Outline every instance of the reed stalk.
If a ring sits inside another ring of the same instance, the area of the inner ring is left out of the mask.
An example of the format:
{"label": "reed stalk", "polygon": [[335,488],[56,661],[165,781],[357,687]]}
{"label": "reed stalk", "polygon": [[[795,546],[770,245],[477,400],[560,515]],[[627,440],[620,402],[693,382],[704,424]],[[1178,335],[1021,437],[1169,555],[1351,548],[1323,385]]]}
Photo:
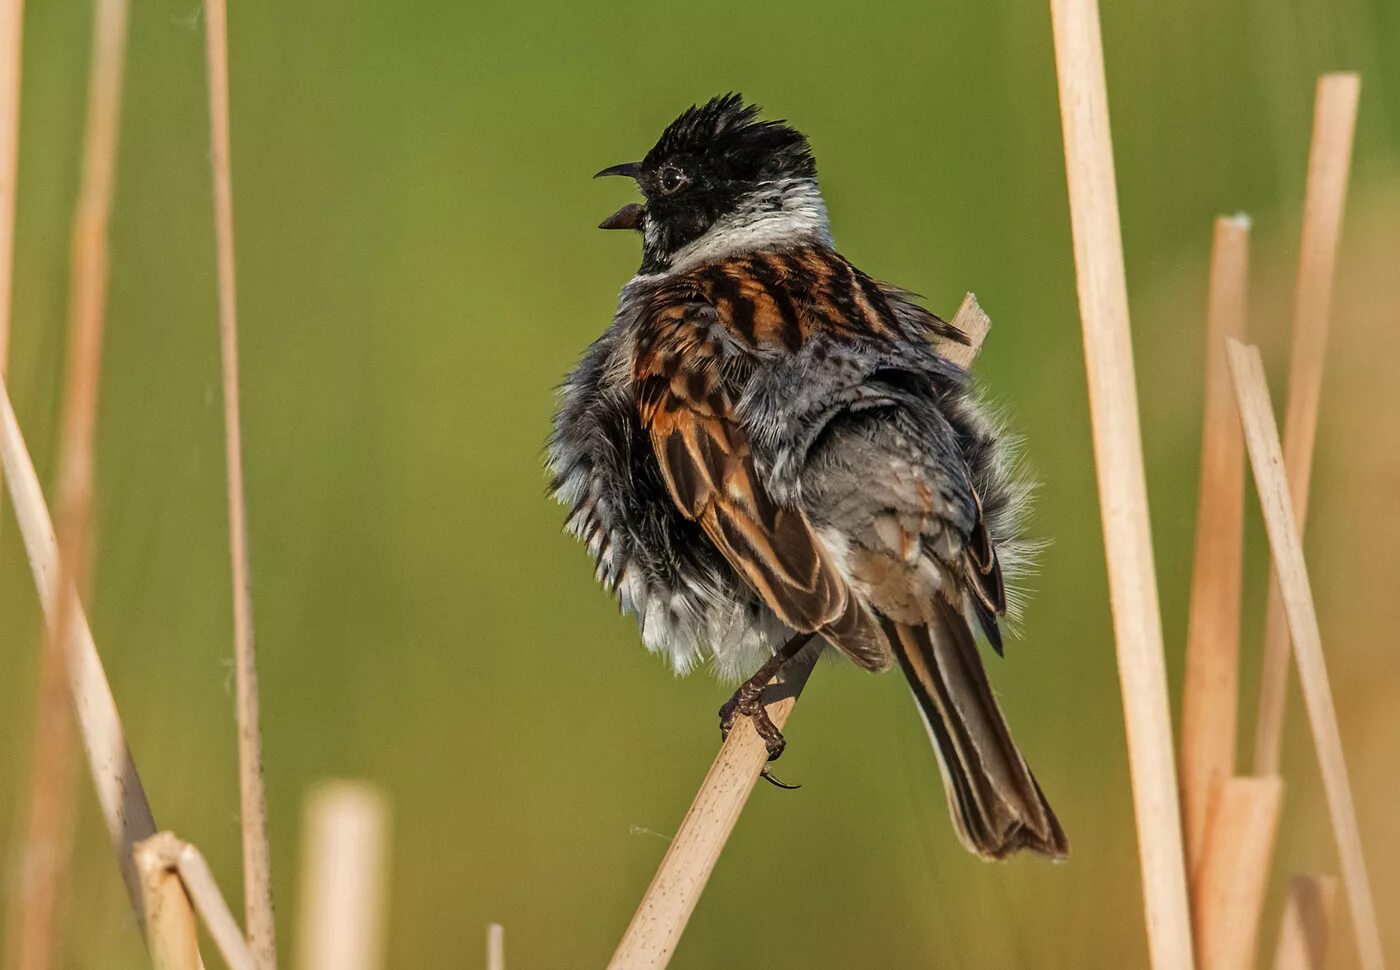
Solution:
{"label": "reed stalk", "polygon": [[1098,9],[1096,0],[1051,0],[1051,7],[1078,292],[1115,640],[1126,732],[1151,965],[1159,970],[1188,970],[1193,964],[1189,907],[1160,614],[1150,529]]}
{"label": "reed stalk", "polygon": [[298,966],[302,970],[378,970],[383,963],[385,909],[387,905],[388,807],[383,795],[374,787],[358,782],[333,782],[322,785],[307,800],[304,808]]}
{"label": "reed stalk", "polygon": [[1226,338],[1243,339],[1247,315],[1249,221],[1244,216],[1218,218],[1215,223],[1206,327],[1204,407],[1200,483],[1182,701],[1180,765],[1183,819],[1189,869],[1193,874],[1200,864],[1209,807],[1222,785],[1234,775],[1236,762],[1240,616],[1243,567],[1245,459],[1242,433],[1235,413],[1226,360]]}
{"label": "reed stalk", "polygon": [[[1302,224],[1299,264],[1294,305],[1293,338],[1283,449],[1285,468],[1300,535],[1305,529],[1336,259],[1347,190],[1360,85],[1357,74],[1325,74],[1318,80],[1314,122]],[[1287,687],[1288,659],[1288,626],[1277,577],[1271,582],[1267,605],[1253,761],[1254,775],[1270,775],[1278,773]]]}
{"label": "reed stalk", "polygon": [[1293,877],[1287,896],[1273,963],[1273,970],[1324,970],[1338,881],[1333,877],[1321,875],[1301,875]]}
{"label": "reed stalk", "polygon": [[277,958],[258,687],[253,624],[252,592],[240,412],[237,307],[232,192],[226,0],[205,0],[206,42],[213,192],[216,239],[219,321],[232,590],[245,918],[249,943],[260,970],[276,970]]}
{"label": "reed stalk", "polygon": [[1280,440],[1258,349],[1230,341],[1229,360],[1240,417],[1267,532],[1319,765],[1363,970],[1382,970],[1384,961],[1379,929],[1322,646],[1321,636],[1303,553],[1300,528],[1296,519]]}
{"label": "reed stalk", "polygon": [[[96,0],[80,188],[72,230],[67,361],[59,449],[56,588],[57,606],[49,615],[39,661],[34,750],[26,828],[21,850],[22,884],[13,904],[19,910],[11,918],[10,966],[24,970],[45,970],[56,961],[58,920],[70,859],[75,809],[75,744],[69,688],[68,647],[74,613],[79,612],[79,591],[86,588],[90,562],[90,525],[97,409],[109,270],[108,225],[113,202],[128,10],[125,0]],[[128,887],[139,906],[139,888],[127,862]]]}

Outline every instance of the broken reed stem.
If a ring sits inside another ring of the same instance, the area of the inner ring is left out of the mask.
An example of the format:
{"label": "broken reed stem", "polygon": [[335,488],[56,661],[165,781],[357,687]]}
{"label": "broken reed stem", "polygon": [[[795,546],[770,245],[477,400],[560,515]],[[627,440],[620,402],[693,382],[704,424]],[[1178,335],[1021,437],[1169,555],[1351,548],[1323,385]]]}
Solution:
{"label": "broken reed stem", "polygon": [[[141,889],[132,858],[133,846],[156,832],[150,805],[128,748],[117,708],[86,618],[76,597],[65,597],[71,611],[67,641],[67,676],[79,727],[103,816],[136,912],[141,912]],[[56,623],[57,603],[58,547],[49,513],[28,451],[23,440],[4,382],[0,379],[0,460],[39,597],[50,628]]]}
{"label": "broken reed stem", "polygon": [[[1305,528],[1336,259],[1347,189],[1360,84],[1357,74],[1324,74],[1318,82],[1300,245],[1300,255],[1294,307],[1293,341],[1284,429],[1283,453],[1295,518],[1301,535]],[[1253,763],[1254,775],[1275,775],[1279,768],[1288,671],[1288,630],[1277,578],[1269,586]]]}
{"label": "broken reed stem", "polygon": [[382,794],[373,786],[357,782],[333,782],[322,785],[306,800],[304,813],[298,961],[299,970],[376,970],[383,964],[384,920],[387,901],[386,876],[388,857],[388,806]]}
{"label": "broken reed stem", "polygon": [[1363,970],[1381,970],[1384,962],[1377,920],[1322,647],[1321,637],[1281,448],[1259,350],[1231,340],[1228,353],[1239,412],[1291,636],[1293,650],[1322,777]]}
{"label": "broken reed stem", "polygon": [[[634,970],[667,966],[724,847],[769,757],[749,718],[739,718],[722,745],[610,961],[608,970]],[[767,714],[779,730],[783,728],[825,644],[817,637],[787,665],[765,692]],[[939,355],[969,370],[992,324],[972,293],[967,293],[952,323],[969,342],[942,341],[936,349]]]}
{"label": "broken reed stem", "polygon": [[1273,970],[1324,970],[1330,927],[1337,887],[1335,877],[1319,875],[1301,875],[1293,877],[1288,892],[1274,957]]}
{"label": "broken reed stem", "polygon": [[503,925],[491,922],[488,926],[487,943],[487,970],[505,970],[504,929]]}
{"label": "broken reed stem", "polygon": [[1137,829],[1151,965],[1159,970],[1188,970],[1192,965],[1192,943],[1159,602],[1152,550],[1101,39],[1096,0],[1051,0],[1051,8],[1077,281],[1111,603]]}
{"label": "broken reed stem", "polygon": [[147,940],[156,969],[204,970],[198,951],[194,914],[198,913],[230,970],[256,970],[252,954],[217,885],[205,859],[196,847],[181,840],[170,832],[160,832],[141,842],[134,850],[145,893]]}
{"label": "broken reed stem", "polygon": [[89,568],[94,442],[109,268],[108,227],[114,191],[127,16],[126,0],[97,0],[80,187],[72,231],[68,348],[59,459],[57,561],[58,608],[49,616],[40,657],[31,794],[25,839],[21,854],[24,887],[18,895],[18,942],[13,944],[18,968],[42,970],[54,963],[57,914],[69,863],[74,812],[74,763],[72,714],[68,694],[67,646],[80,592],[85,587]]}
{"label": "broken reed stem", "polygon": [[1200,862],[1209,807],[1214,793],[1235,771],[1244,515],[1244,444],[1233,403],[1225,352],[1225,338],[1243,339],[1246,321],[1249,222],[1246,216],[1218,218],[1215,223],[1206,329],[1202,451],[1194,565],[1190,601],[1182,702],[1180,776],[1184,830],[1189,870],[1194,874]]}
{"label": "broken reed stem", "polygon": [[1268,880],[1269,868],[1282,807],[1283,781],[1277,776],[1267,778],[1233,777],[1219,782],[1198,866],[1193,870],[1192,909],[1196,939],[1196,960],[1201,970],[1250,970],[1254,965],[1258,931]]}
{"label": "broken reed stem", "polygon": [[966,371],[970,370],[991,328],[990,318],[982,309],[975,295],[969,291],[965,296],[951,323],[966,338],[967,344],[961,344],[950,341],[943,342],[938,349],[939,355]]}
{"label": "broken reed stem", "polygon": [[175,847],[169,843],[179,843],[170,833],[158,833],[135,847],[136,864],[141,876],[145,916],[146,938],[154,970],[204,970],[198,947],[198,935],[193,908],[174,863]]}
{"label": "broken reed stem", "polygon": [[248,938],[260,970],[274,970],[277,963],[259,707],[241,437],[228,78],[227,12],[225,0],[205,0],[211,155],[216,235],[220,336],[233,608],[245,913]]}
{"label": "broken reed stem", "polygon": [[160,833],[142,845],[157,847],[160,863],[167,868],[176,870],[185,891],[230,970],[254,970],[255,964],[247,943],[215,881],[207,862],[196,847],[179,839],[170,833]]}

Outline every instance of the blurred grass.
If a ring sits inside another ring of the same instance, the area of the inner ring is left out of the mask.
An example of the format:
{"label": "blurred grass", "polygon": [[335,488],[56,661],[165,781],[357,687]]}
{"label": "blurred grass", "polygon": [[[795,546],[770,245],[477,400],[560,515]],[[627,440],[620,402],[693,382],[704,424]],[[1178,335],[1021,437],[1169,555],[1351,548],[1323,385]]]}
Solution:
{"label": "blurred grass", "polygon": [[[824,667],[795,715],[785,766],[801,793],[757,792],[673,965],[1065,967],[1139,963],[1144,938],[1084,395],[1047,10],[1041,4],[883,4],[238,4],[232,12],[232,73],[247,462],[271,822],[282,941],[292,941],[299,798],[316,778],[348,774],[382,783],[396,804],[391,966],[475,965],[488,919],[505,923],[512,966],[598,966],[607,957],[689,800],[714,748],[721,689],[703,674],[677,681],[639,647],[632,621],[617,617],[544,495],[540,458],[556,381],[607,320],[637,257],[635,241],[594,231],[624,189],[587,179],[600,166],[637,157],[682,106],[737,88],[812,136],[840,245],[865,270],[920,291],[947,313],[973,288],[997,323],[978,370],[1024,433],[1043,487],[1036,529],[1052,538],[1019,641],[991,667],[1010,718],[1075,844],[1070,865],[983,866],[956,847],[922,730],[897,680]],[[1170,669],[1179,680],[1194,503],[1205,255],[1212,215],[1244,208],[1257,218],[1255,334],[1282,361],[1315,74],[1344,66],[1364,73],[1354,185],[1316,483],[1315,575],[1341,700],[1364,828],[1378,859],[1400,850],[1380,810],[1400,747],[1393,716],[1400,666],[1380,645],[1398,618],[1384,591],[1394,547],[1375,540],[1371,521],[1395,523],[1396,453],[1363,462],[1378,400],[1351,371],[1384,381],[1368,342],[1394,332],[1396,303],[1361,298],[1393,276],[1400,128],[1400,20],[1389,0],[1189,2],[1104,5],[1104,29]],[[203,847],[230,898],[240,897],[213,263],[199,3],[189,0],[134,8],[99,456],[99,558],[89,612],[160,821]],[[89,19],[84,2],[28,5],[12,393],[42,474],[49,480],[64,329],[68,221],[76,185]],[[9,511],[0,527],[0,830],[11,833],[27,766],[38,614]],[[70,967],[137,967],[145,958],[87,790],[68,925]],[[1286,866],[1334,867],[1304,731],[1293,717],[1282,857]],[[1264,558],[1254,529],[1244,680],[1252,688]],[[1388,873],[1376,887],[1381,914],[1396,912],[1400,886]]]}

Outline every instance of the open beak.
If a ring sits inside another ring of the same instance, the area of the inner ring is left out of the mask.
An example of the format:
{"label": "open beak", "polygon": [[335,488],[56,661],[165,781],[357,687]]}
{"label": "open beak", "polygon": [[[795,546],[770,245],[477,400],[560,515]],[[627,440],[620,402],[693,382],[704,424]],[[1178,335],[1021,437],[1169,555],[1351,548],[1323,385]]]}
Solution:
{"label": "open beak", "polygon": [[[599,229],[625,229],[638,230],[642,228],[642,222],[645,211],[644,207],[637,203],[629,203],[600,223]],[[636,179],[641,171],[641,163],[633,162],[611,166],[597,173],[594,178],[609,176],[624,176]]]}
{"label": "open beak", "polygon": [[629,203],[601,222],[598,228],[605,229],[627,229],[638,230],[642,228],[642,222],[645,211],[644,207],[637,203]]}
{"label": "open beak", "polygon": [[611,166],[595,174],[594,178],[610,176],[624,176],[636,179],[640,174],[641,170],[641,163],[633,162]]}

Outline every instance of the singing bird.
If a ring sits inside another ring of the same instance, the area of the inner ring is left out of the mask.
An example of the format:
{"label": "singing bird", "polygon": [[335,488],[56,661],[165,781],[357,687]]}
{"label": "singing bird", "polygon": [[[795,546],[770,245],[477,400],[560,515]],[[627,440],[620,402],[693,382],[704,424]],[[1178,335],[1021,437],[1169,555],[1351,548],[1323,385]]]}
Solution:
{"label": "singing bird", "polygon": [[938,754],[953,823],[963,846],[980,857],[1002,859],[1023,848],[1059,859],[1069,851],[1063,830],[1013,740],[987,680],[974,630],[1001,654],[1008,574],[1026,544],[1018,523],[1029,489],[1015,472],[1011,443],[958,366],[936,353],[936,341],[967,339],[900,288],[874,281],[835,250],[810,145],[802,133],[731,94],[683,111],[640,162],[617,165],[597,173],[635,178],[645,202],[627,204],[600,226],[641,233],[642,266],[622,290],[615,318],[562,383],[548,454],[554,496],[568,508],[566,528],[586,544],[599,580],[638,621],[644,645],[683,672],[708,661],[722,677],[750,676],[721,711],[722,729],[748,715],[776,759],[785,744],[759,697],[772,676],[814,637],[867,671],[901,667]]}

